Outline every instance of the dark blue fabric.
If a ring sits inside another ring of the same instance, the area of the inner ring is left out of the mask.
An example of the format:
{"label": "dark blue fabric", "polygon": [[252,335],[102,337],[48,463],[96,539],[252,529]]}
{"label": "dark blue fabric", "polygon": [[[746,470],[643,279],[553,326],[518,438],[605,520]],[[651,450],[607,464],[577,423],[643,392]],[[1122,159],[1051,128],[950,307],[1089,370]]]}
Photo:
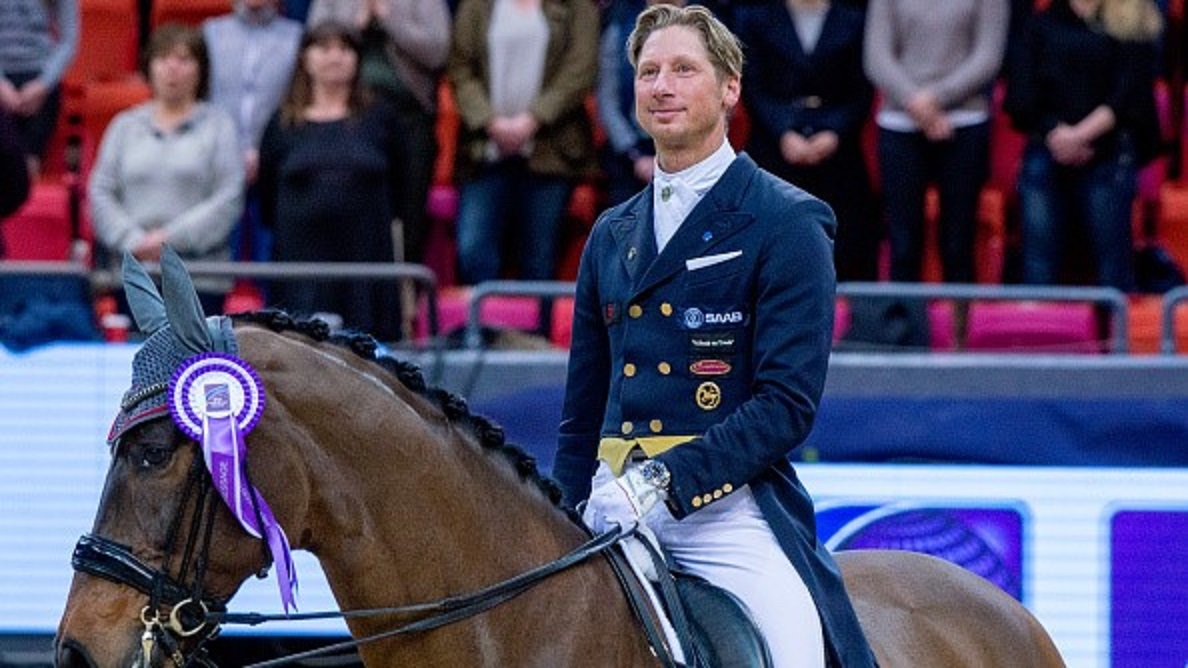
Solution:
{"label": "dark blue fabric", "polygon": [[949,283],[975,283],[974,256],[979,197],[989,171],[990,123],[983,123],[956,128],[952,140],[932,143],[920,132],[900,132],[881,128],[878,133],[878,155],[891,251],[891,280],[905,282],[919,282],[922,276],[925,241],[925,197],[929,184],[936,184],[940,206],[938,238],[944,278]]}
{"label": "dark blue fabric", "polygon": [[13,351],[22,351],[41,345],[58,341],[98,341],[100,337],[95,321],[90,299],[90,287],[86,278],[73,276],[46,276],[14,274],[0,277],[0,343]]}
{"label": "dark blue fabric", "polygon": [[1127,293],[1134,291],[1136,286],[1133,259],[1132,206],[1137,190],[1137,164],[1132,150],[1123,149],[1080,167],[1061,166],[1044,145],[1033,140],[1026,149],[1018,178],[1018,190],[1021,216],[1023,283],[1040,285],[1056,284],[1060,281],[1062,262],[1076,228],[1083,228],[1089,239],[1099,285],[1113,287]]}
{"label": "dark blue fabric", "polygon": [[1041,398],[880,397],[874,398],[824,396],[814,429],[800,452],[803,456],[819,456],[821,461],[874,462],[921,460],[944,462],[1042,466],[1188,466],[1188,398],[1123,398],[1111,399]]}
{"label": "dark blue fabric", "polygon": [[[1073,398],[867,397],[830,396],[824,395],[812,433],[797,453],[804,458],[830,462],[924,462],[1048,466],[1093,466],[1188,467],[1188,398],[1159,398],[1077,399]],[[543,472],[551,471],[563,396],[561,386],[535,386],[494,399],[474,403],[473,410],[502,424],[509,440],[535,456]]]}

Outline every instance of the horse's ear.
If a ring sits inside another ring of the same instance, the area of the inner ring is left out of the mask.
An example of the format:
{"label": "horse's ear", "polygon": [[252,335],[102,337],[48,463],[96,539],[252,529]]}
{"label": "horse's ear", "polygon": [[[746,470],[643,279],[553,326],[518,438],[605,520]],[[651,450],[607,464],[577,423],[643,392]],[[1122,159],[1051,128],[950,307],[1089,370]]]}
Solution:
{"label": "horse's ear", "polygon": [[141,263],[129,252],[124,252],[122,266],[122,277],[127,301],[138,328],[146,335],[151,335],[165,326],[168,322],[164,302],[155,284]]}
{"label": "horse's ear", "polygon": [[206,324],[205,314],[193,283],[179,255],[170,246],[163,246],[161,256],[162,288],[168,321],[174,334],[187,350],[196,353],[205,352],[213,350],[213,342]]}

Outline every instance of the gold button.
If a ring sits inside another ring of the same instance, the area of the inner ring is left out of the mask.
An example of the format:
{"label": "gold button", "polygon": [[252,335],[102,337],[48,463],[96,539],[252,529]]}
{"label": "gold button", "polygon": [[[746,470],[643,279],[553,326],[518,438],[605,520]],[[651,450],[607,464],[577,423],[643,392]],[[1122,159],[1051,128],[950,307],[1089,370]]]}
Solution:
{"label": "gold button", "polygon": [[628,363],[624,365],[623,372],[627,377],[633,377],[636,373],[636,367],[633,363]]}
{"label": "gold button", "polygon": [[733,491],[733,487],[731,484],[727,483],[728,484],[723,485],[722,489],[724,493],[730,493]]}
{"label": "gold button", "polygon": [[698,508],[702,505],[702,501],[700,497],[694,497],[691,502],[691,504],[694,508]]}
{"label": "gold button", "polygon": [[702,500],[704,504],[708,504],[712,502],[714,497],[711,494],[707,493],[702,496]]}
{"label": "gold button", "polygon": [[666,316],[671,316],[673,312],[673,306],[669,303],[666,302],[661,304],[660,309],[662,315]]}
{"label": "gold button", "polygon": [[629,308],[628,313],[631,318],[639,318],[643,314],[643,310],[641,306],[637,304],[632,304]]}
{"label": "gold button", "polygon": [[659,433],[662,431],[663,425],[662,421],[658,419],[654,419],[650,421],[649,426],[652,433]]}
{"label": "gold button", "polygon": [[671,373],[671,365],[666,362],[659,362],[658,367],[659,373],[663,375],[667,375]]}
{"label": "gold button", "polygon": [[724,492],[720,489],[718,489],[713,492],[713,495],[714,499],[718,499],[722,498]]}
{"label": "gold button", "polygon": [[624,434],[629,434],[633,431],[634,427],[633,423],[630,421],[624,421],[621,426],[621,432]]}

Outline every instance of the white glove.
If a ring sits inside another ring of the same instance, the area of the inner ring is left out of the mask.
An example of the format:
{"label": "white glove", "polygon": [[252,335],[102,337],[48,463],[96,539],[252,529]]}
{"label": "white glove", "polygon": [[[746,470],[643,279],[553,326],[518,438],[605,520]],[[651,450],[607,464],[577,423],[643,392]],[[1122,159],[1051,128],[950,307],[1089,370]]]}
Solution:
{"label": "white glove", "polygon": [[625,530],[630,530],[660,502],[667,498],[667,493],[644,479],[638,469],[640,464],[633,464],[628,466],[622,475],[604,483],[592,491],[582,514],[583,522],[596,534],[604,533],[617,525]]}

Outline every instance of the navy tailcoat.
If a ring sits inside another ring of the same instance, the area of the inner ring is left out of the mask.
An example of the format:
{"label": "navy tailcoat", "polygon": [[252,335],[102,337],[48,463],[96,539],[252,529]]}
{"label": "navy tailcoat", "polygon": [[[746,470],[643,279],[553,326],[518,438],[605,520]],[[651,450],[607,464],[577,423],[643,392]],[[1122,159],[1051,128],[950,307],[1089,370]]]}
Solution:
{"label": "navy tailcoat", "polygon": [[832,340],[835,280],[831,241],[837,223],[831,210],[820,200],[758,168],[748,156],[741,153],[686,219],[659,255],[653,233],[652,187],[601,215],[591,233],[579,268],[566,396],[553,472],[571,506],[588,497],[601,437],[640,439],[688,436],[692,439],[658,456],[672,472],[670,508],[678,519],[748,485],[786,554],[802,576],[817,605],[834,664],[851,668],[875,664],[833,559],[816,537],[813,503],[787,457],[809,434],[823,388]]}

